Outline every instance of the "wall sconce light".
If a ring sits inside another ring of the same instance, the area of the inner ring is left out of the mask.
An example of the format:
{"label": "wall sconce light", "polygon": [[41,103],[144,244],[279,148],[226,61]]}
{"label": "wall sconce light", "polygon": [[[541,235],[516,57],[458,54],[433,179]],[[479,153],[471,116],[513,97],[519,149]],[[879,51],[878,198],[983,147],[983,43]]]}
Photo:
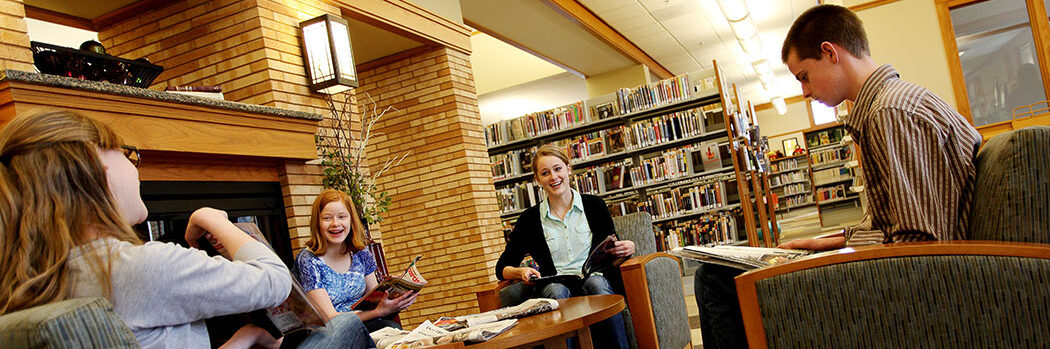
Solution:
{"label": "wall sconce light", "polygon": [[304,54],[304,59],[311,90],[325,94],[334,94],[359,86],[357,79],[351,44],[348,29],[348,22],[344,19],[330,14],[326,14],[300,23],[300,33]]}

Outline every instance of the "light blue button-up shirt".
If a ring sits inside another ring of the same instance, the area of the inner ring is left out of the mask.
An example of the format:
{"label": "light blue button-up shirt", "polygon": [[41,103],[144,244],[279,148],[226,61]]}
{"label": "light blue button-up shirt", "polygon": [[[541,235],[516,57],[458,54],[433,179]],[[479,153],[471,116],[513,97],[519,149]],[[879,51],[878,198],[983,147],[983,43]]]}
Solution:
{"label": "light blue button-up shirt", "polygon": [[573,197],[571,207],[561,220],[550,212],[548,199],[544,199],[540,204],[541,223],[546,241],[551,253],[552,258],[558,274],[565,274],[582,275],[582,267],[590,252],[591,232],[584,210],[581,195],[574,189],[570,189]]}

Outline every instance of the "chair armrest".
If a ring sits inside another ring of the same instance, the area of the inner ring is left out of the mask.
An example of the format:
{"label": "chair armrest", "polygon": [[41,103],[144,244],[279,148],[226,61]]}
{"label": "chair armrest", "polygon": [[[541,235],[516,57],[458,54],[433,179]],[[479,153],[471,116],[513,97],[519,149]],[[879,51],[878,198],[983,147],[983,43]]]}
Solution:
{"label": "chair armrest", "polygon": [[659,347],[659,343],[650,291],[645,269],[646,264],[658,258],[671,258],[681,267],[681,261],[676,256],[663,252],[657,252],[642,256],[632,257],[620,266],[624,284],[626,300],[634,327],[636,340],[638,347]]}
{"label": "chair armrest", "polygon": [[502,289],[516,282],[511,280],[502,280],[496,283],[486,284],[478,287],[475,292],[478,301],[480,313],[501,308],[502,306],[499,294]]}
{"label": "chair armrest", "polygon": [[740,306],[749,347],[754,348],[767,348],[768,344],[759,301],[756,283],[761,280],[798,271],[852,262],[901,257],[941,255],[972,255],[1050,258],[1050,244],[991,241],[937,241],[935,242],[914,242],[874,245],[852,248],[847,248],[811,255],[786,263],[748,271],[735,278]]}

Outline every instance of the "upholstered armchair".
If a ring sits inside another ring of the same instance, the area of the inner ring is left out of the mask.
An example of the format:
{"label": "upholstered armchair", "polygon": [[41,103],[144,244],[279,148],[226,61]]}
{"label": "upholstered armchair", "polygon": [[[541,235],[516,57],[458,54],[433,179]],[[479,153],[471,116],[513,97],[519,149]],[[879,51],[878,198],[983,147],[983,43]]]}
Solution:
{"label": "upholstered armchair", "polygon": [[776,347],[1050,347],[1050,246],[1050,127],[1030,127],[997,135],[984,144],[975,160],[977,179],[967,241],[890,244],[827,252],[777,266],[750,271],[737,277],[736,282],[749,345],[753,348]]}
{"label": "upholstered armchair", "polygon": [[[657,252],[651,217],[648,213],[640,212],[612,218],[620,239],[636,242],[636,254],[621,265],[626,295],[627,309],[623,312],[629,341],[633,348],[678,348],[691,347],[691,338],[682,282],[680,261],[677,257],[661,252]],[[485,285],[477,291],[480,310],[485,311],[517,304],[524,300],[513,297],[513,288],[520,284],[510,281],[502,281],[495,284]]]}
{"label": "upholstered armchair", "polygon": [[31,308],[0,316],[0,347],[9,348],[139,348],[140,346],[132,332],[113,310],[113,306],[105,298],[76,298]]}

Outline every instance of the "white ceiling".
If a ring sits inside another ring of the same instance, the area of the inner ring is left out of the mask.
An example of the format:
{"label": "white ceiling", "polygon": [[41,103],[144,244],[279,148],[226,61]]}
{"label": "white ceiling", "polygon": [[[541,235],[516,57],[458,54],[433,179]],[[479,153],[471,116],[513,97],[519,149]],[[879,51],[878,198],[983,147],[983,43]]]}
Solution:
{"label": "white ceiling", "polygon": [[[712,68],[711,61],[716,59],[728,82],[737,84],[741,97],[756,103],[768,102],[768,98],[777,96],[790,97],[801,94],[801,88],[780,60],[781,44],[792,21],[806,9],[817,4],[817,0],[744,0],[760,34],[763,50],[757,55],[746,54],[736,41],[735,37],[715,0],[580,0],[581,3],[674,74],[680,74]],[[773,91],[765,91],[750,63],[764,58],[770,63],[777,78]]]}
{"label": "white ceiling", "polygon": [[[817,4],[817,0],[744,0],[759,31],[763,49],[758,55],[748,55],[738,44],[715,0],[577,0],[585,7],[672,73],[677,75],[712,68],[711,60],[718,60],[727,81],[737,84],[741,97],[757,104],[764,103],[774,96],[792,97],[801,94],[801,88],[780,60],[781,43],[794,18],[806,9]],[[461,0],[462,16],[468,24],[477,24],[479,30],[492,32],[581,74],[589,76],[637,64],[595,37],[548,2],[540,0]],[[750,63],[765,58],[774,69],[777,79],[774,90],[766,92]],[[488,78],[476,73],[478,81]]]}

